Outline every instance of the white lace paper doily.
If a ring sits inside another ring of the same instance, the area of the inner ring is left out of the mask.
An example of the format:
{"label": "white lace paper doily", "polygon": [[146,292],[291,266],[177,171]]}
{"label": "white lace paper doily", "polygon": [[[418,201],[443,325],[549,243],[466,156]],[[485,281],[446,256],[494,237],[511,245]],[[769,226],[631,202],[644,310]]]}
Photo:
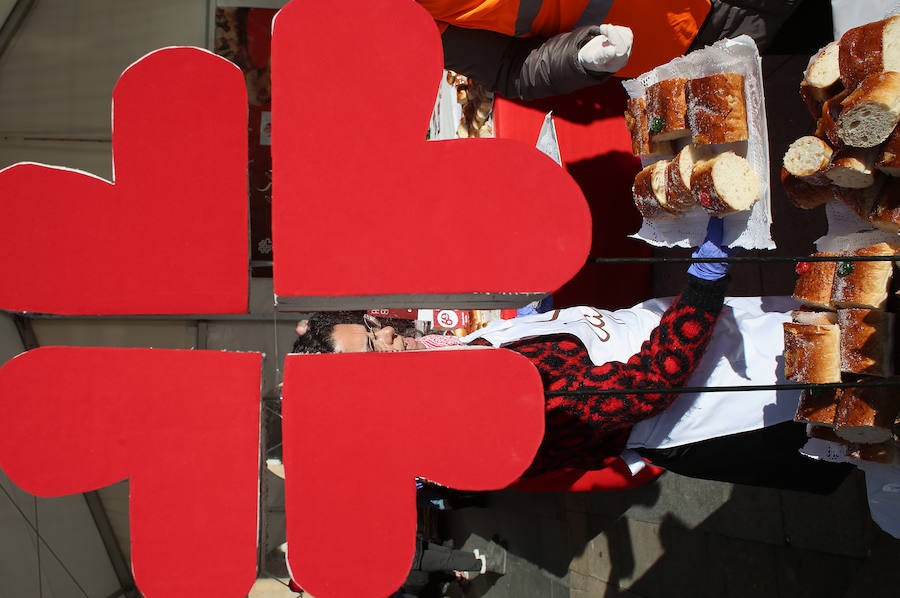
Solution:
{"label": "white lace paper doily", "polygon": [[[644,96],[647,87],[659,81],[675,77],[696,78],[722,72],[735,72],[744,75],[749,137],[745,156],[760,179],[759,199],[750,210],[725,216],[724,239],[727,246],[751,249],[775,249],[775,244],[770,233],[771,222],[769,167],[769,147],[760,55],[754,41],[748,36],[742,35],[736,38],[721,40],[712,45],[675,59],[635,78],[622,83],[630,98]],[[676,218],[649,221],[644,219],[640,231],[630,236],[656,246],[671,247],[696,247],[703,241],[709,216],[702,208],[697,207]],[[643,167],[658,160],[659,156],[643,156],[642,162]]]}

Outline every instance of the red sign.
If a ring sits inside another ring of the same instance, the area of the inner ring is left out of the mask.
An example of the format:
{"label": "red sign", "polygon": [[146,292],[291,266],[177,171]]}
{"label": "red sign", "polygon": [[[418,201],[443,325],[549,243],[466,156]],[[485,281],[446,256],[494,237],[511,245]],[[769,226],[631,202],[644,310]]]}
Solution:
{"label": "red sign", "polygon": [[[348,0],[342,3],[292,2],[275,18],[272,63],[273,216],[276,294],[333,296],[336,309],[344,297],[373,294],[516,293],[553,290],[579,270],[590,244],[590,219],[579,188],[556,164],[529,145],[490,139],[425,142],[425,132],[441,68],[438,30],[422,8],[410,0]],[[202,49],[170,48],[152,53],[126,70],[114,91],[114,182],[49,166],[20,164],[0,172],[0,249],[6,263],[29,262],[31,269],[11,269],[0,293],[0,309],[68,314],[215,313],[244,312],[247,304],[247,101],[243,75],[233,64]],[[20,487],[45,497],[81,492],[131,478],[132,556],[136,582],[147,598],[179,598],[194,593],[198,579],[216,583],[216,596],[245,596],[254,578],[257,515],[260,355],[243,353],[44,347],[23,354],[0,367],[0,466]],[[388,594],[404,582],[411,560],[415,524],[414,475],[464,489],[504,488],[528,466],[542,437],[543,393],[538,373],[524,357],[502,350],[371,355],[290,356],[285,363],[284,448],[291,566],[301,585],[318,598]],[[418,214],[431,224],[467,213],[472,225],[454,228],[454,237],[408,236],[372,220],[373,203],[386,213]],[[438,184],[447,172],[475,162],[485,174],[477,189],[465,191]],[[355,559],[351,570],[342,548],[349,539],[372,559]],[[471,379],[452,378],[435,390],[442,371],[472,371]],[[433,264],[443,264],[454,276],[435,277]]]}

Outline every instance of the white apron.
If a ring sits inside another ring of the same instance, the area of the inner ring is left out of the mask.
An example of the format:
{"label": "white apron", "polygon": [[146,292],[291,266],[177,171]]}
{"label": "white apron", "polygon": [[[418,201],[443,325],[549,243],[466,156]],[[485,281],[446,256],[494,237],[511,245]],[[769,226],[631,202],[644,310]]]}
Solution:
{"label": "white apron", "polygon": [[[715,326],[709,346],[686,386],[733,386],[783,383],[783,322],[790,321],[790,312],[799,305],[788,297],[727,297],[724,308]],[[666,448],[756,429],[793,419],[799,399],[799,391],[749,391],[694,393],[683,394],[663,413],[638,423],[630,434],[627,447]],[[584,307],[576,307],[496,322],[460,340],[468,342],[481,337],[496,346],[531,337],[562,333],[574,334],[584,344],[593,363],[600,364],[610,361],[624,361],[637,352],[659,322],[662,314],[672,303],[673,298],[648,300],[629,309],[610,311]]]}

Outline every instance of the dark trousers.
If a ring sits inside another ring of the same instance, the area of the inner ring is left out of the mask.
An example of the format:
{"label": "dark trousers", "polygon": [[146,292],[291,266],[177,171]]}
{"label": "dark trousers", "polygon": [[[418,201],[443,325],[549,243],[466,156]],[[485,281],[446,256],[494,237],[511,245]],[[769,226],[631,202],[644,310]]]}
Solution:
{"label": "dark trousers", "polygon": [[475,558],[473,551],[456,550],[431,542],[427,542],[422,553],[421,560],[417,568],[422,571],[430,572],[439,571],[461,571],[480,572],[482,564],[480,560]]}
{"label": "dark trousers", "polygon": [[807,440],[804,424],[790,421],[756,430],[717,438],[666,449],[639,449],[639,453],[654,464],[684,476],[748,485],[825,494],[833,492],[853,469],[851,464],[819,461],[807,457],[797,452]]}

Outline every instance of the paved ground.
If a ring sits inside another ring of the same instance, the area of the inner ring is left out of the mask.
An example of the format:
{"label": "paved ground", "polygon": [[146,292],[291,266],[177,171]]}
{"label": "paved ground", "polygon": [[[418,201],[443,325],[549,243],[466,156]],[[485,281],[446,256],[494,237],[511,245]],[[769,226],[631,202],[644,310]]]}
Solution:
{"label": "paved ground", "polygon": [[896,597],[900,586],[900,542],[877,529],[869,519],[861,476],[851,475],[833,495],[821,496],[800,492],[771,490],[693,479],[666,473],[654,483],[632,491],[582,494],[532,494],[508,491],[492,494],[487,507],[443,512],[440,516],[445,532],[461,547],[476,548],[498,535],[508,543],[510,568],[505,577],[488,574],[473,581],[463,594],[457,591],[447,594],[490,598],[633,597],[658,598],[718,596],[737,597]]}

